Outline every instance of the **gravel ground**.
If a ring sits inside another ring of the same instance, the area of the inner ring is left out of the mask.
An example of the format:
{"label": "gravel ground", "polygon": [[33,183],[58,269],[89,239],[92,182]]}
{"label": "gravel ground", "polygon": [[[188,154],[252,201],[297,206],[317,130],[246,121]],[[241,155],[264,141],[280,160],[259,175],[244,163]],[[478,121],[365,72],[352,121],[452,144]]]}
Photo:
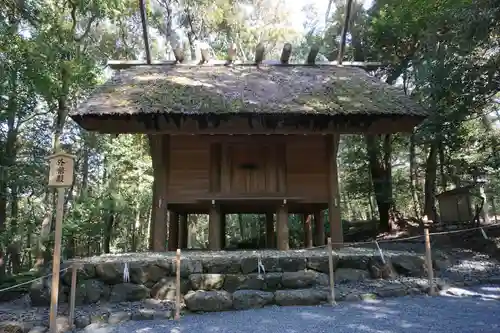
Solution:
{"label": "gravel ground", "polygon": [[271,307],[254,310],[193,315],[181,319],[180,323],[172,321],[127,322],[114,326],[92,327],[92,333],[124,333],[133,332],[162,333],[248,333],[252,332],[267,333],[283,332],[288,333],[314,332],[359,333],[420,333],[424,331],[446,333],[467,333],[500,332],[500,317],[494,314],[500,312],[500,287],[484,286],[464,289],[453,288],[454,295],[445,295],[434,297],[423,296],[350,303],[341,303],[333,308],[327,306],[309,307]]}

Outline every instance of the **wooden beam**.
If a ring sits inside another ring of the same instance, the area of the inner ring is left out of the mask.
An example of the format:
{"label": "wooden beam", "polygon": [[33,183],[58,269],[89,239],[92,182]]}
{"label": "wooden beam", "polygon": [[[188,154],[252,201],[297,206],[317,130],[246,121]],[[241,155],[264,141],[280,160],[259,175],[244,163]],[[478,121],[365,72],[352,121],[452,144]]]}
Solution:
{"label": "wooden beam", "polygon": [[[151,121],[154,117],[150,114],[139,114],[135,115],[125,114],[118,114],[114,115],[105,114],[101,115],[73,115],[72,117],[79,125],[87,130],[111,134],[141,133],[150,134],[191,135],[277,135],[309,135],[344,134],[372,134],[411,133],[418,124],[426,118],[409,115],[405,116],[375,116],[367,115],[347,116],[309,115],[300,115],[303,119],[307,117],[316,118],[310,121],[321,123],[321,127],[307,128],[301,128],[299,115],[291,114],[268,116],[281,121],[286,121],[286,126],[275,128],[263,124],[256,128],[251,128],[248,124],[248,118],[240,115],[220,115],[224,118],[216,128],[210,127],[200,128],[197,117],[186,114],[181,127],[176,126],[169,114],[163,114],[158,120],[156,127],[147,126],[147,121]],[[259,117],[267,117],[266,114]]]}
{"label": "wooden beam", "polygon": [[277,235],[277,246],[278,250],[282,250],[285,251],[289,250],[289,238],[288,215],[288,209],[286,201],[282,201],[284,202],[279,206],[277,212],[277,225],[276,229]]}
{"label": "wooden beam", "polygon": [[222,249],[221,238],[221,224],[220,211],[218,205],[212,203],[209,210],[209,235],[208,239],[209,243],[209,250],[218,251]]}
{"label": "wooden beam", "polygon": [[147,17],[145,7],[144,0],[139,0],[139,5],[143,35],[144,45],[146,54],[147,64],[151,64],[152,63],[150,47],[149,42],[149,38],[147,21]]}
{"label": "wooden beam", "polygon": [[353,1],[354,0],[347,0],[345,17],[341,35],[340,46],[337,60],[339,65],[342,64],[343,56],[344,56],[346,40],[346,36],[348,31],[351,12]]}
{"label": "wooden beam", "polygon": [[309,52],[306,60],[306,64],[309,65],[315,65],[316,61],[316,58],[319,52],[319,46],[316,44],[312,46]]}
{"label": "wooden beam", "polygon": [[292,46],[290,43],[286,43],[283,48],[280,59],[281,64],[287,64],[289,63],[290,55],[291,57]]}
{"label": "wooden beam", "polygon": [[226,61],[225,61],[224,65],[231,65],[235,60],[237,51],[237,47],[235,43],[232,43],[228,48]]}
{"label": "wooden beam", "polygon": [[178,247],[179,243],[179,215],[177,212],[171,211],[169,213],[169,219],[168,224],[169,222],[168,243],[168,251],[176,251]]}
{"label": "wooden beam", "polygon": [[199,42],[197,43],[197,47],[199,50],[199,54],[200,58],[198,64],[204,64],[209,62],[210,58],[209,52],[210,48],[210,47],[207,43],[203,42]]}
{"label": "wooden beam", "polygon": [[151,227],[150,231],[151,249],[156,252],[162,252],[166,250],[166,246],[167,232],[166,228],[167,222],[167,198],[169,179],[170,151],[170,136],[165,134],[152,134],[148,136],[152,161],[154,182],[153,180],[153,203]]}
{"label": "wooden beam", "polygon": [[[175,59],[174,64],[176,64],[183,63],[185,59],[184,50],[185,41],[178,31],[173,31],[170,37],[169,38],[169,43],[171,47],[174,54]],[[197,60],[193,59],[192,58],[191,62],[197,62]]]}
{"label": "wooden beam", "polygon": [[329,197],[328,206],[330,230],[330,236],[334,247],[339,247],[342,242],[343,244],[343,232],[340,211],[340,198],[338,184],[338,176],[337,157],[340,135],[338,134],[335,134],[326,136],[327,142],[326,146],[327,148],[328,174],[328,187]]}
{"label": "wooden beam", "polygon": [[263,62],[265,54],[265,48],[263,43],[261,41],[256,47],[255,53],[255,57],[254,62],[257,66],[261,64]]}
{"label": "wooden beam", "polygon": [[176,63],[183,63],[185,59],[184,52],[184,50],[179,46],[173,49],[174,56],[176,60]]}
{"label": "wooden beam", "polygon": [[315,234],[314,241],[314,246],[324,246],[325,244],[325,237],[324,216],[323,212],[321,210],[317,210],[319,211],[314,212],[314,236]]}

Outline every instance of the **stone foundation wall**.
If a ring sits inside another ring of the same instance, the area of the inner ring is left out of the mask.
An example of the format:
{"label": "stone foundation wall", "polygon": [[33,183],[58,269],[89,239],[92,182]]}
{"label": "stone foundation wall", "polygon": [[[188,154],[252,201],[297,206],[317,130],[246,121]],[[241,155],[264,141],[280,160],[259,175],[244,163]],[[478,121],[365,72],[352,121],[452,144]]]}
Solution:
{"label": "stone foundation wall", "polygon": [[[325,252],[303,251],[305,252],[292,251],[275,254],[260,253],[266,273],[257,274],[258,255],[254,253],[187,254],[181,261],[181,292],[187,309],[191,311],[217,311],[264,306],[268,304],[289,305],[312,305],[327,302],[329,294],[328,257]],[[135,301],[150,298],[169,300],[175,300],[175,259],[174,255],[136,254],[128,257],[99,257],[84,264],[78,275],[76,298],[77,305],[93,303],[100,301],[116,302]],[[424,277],[426,273],[423,257],[419,255],[386,255],[387,264],[382,264],[379,256],[374,254],[344,254],[340,253],[334,256],[335,282],[336,286],[369,280],[384,279],[393,279],[400,275],[416,277]],[[50,281],[40,281],[31,286],[30,294],[33,305],[48,305],[50,298]],[[63,303],[68,297],[72,271],[68,270],[61,278],[60,299]],[[125,261],[128,265],[130,281],[124,282],[123,271]]]}

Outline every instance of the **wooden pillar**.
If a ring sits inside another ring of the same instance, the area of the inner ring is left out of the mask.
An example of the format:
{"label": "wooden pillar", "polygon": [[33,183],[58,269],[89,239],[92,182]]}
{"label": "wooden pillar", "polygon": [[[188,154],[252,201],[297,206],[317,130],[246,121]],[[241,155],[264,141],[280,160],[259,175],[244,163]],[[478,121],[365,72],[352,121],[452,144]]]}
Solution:
{"label": "wooden pillar", "polygon": [[275,238],[274,219],[274,214],[272,213],[266,213],[266,247],[269,248],[275,248]]}
{"label": "wooden pillar", "polygon": [[343,244],[343,232],[340,211],[340,201],[338,181],[337,155],[340,136],[336,134],[326,136],[327,142],[326,146],[327,150],[328,172],[328,184],[329,198],[328,207],[329,213],[330,235],[333,245],[333,247],[339,247],[341,242]]}
{"label": "wooden pillar", "polygon": [[312,230],[312,215],[310,214],[305,214],[302,218],[303,222],[304,234],[304,242],[305,248],[309,248],[313,247]]}
{"label": "wooden pillar", "polygon": [[320,210],[314,213],[314,222],[315,246],[321,246],[325,245],[325,235],[324,220],[324,216],[323,212]]}
{"label": "wooden pillar", "polygon": [[162,252],[166,250],[167,230],[167,197],[169,182],[169,171],[170,139],[169,135],[152,134],[148,136],[152,161],[153,173],[154,178],[153,185],[153,200],[152,215],[150,231],[150,250],[157,252]]}
{"label": "wooden pillar", "polygon": [[226,214],[222,213],[220,213],[220,233],[221,249],[225,249],[226,245]]}
{"label": "wooden pillar", "polygon": [[480,196],[483,200],[483,206],[481,212],[481,216],[483,219],[483,224],[489,224],[490,222],[488,207],[489,203],[486,195],[485,188],[484,184],[480,184],[479,188]]}
{"label": "wooden pillar", "polygon": [[176,251],[178,247],[179,241],[179,214],[173,211],[169,211],[169,223],[168,244],[168,251]]}
{"label": "wooden pillar", "polygon": [[209,250],[216,251],[221,250],[221,221],[219,207],[213,202],[209,210],[209,238],[208,236],[209,242]]}
{"label": "wooden pillar", "polygon": [[289,238],[288,215],[288,208],[286,204],[286,199],[278,208],[277,213],[277,226],[276,230],[277,234],[277,246],[278,250],[289,250]]}
{"label": "wooden pillar", "polygon": [[180,214],[179,215],[179,240],[178,244],[180,249],[186,249],[188,244],[188,214],[186,213],[182,213]]}

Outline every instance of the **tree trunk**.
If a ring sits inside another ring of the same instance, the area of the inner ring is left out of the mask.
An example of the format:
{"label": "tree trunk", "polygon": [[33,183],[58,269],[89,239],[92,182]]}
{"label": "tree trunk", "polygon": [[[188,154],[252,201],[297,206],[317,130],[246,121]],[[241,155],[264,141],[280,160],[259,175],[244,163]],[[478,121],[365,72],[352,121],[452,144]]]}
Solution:
{"label": "tree trunk", "polygon": [[448,178],[445,171],[445,166],[446,168],[445,161],[445,154],[443,140],[442,136],[438,136],[441,137],[438,139],[439,157],[440,178],[441,191],[445,192],[447,188]]}
{"label": "tree trunk", "polygon": [[392,152],[391,135],[385,135],[384,138],[382,152],[380,146],[379,139],[373,135],[366,135],[365,138],[367,149],[369,165],[374,190],[380,218],[379,227],[379,232],[387,232],[391,230],[390,219],[390,211],[393,204],[392,199],[391,158]]}
{"label": "tree trunk", "polygon": [[426,162],[426,167],[424,192],[424,215],[428,215],[427,216],[429,220],[436,221],[437,215],[436,217],[435,199],[436,189],[437,167],[437,159],[438,143],[436,139],[431,142]]}
{"label": "tree trunk", "polygon": [[243,221],[242,214],[237,214],[238,216],[238,223],[239,227],[240,235],[241,240],[243,240],[245,236],[244,229],[244,225]]}
{"label": "tree trunk", "polygon": [[[18,130],[16,124],[17,106],[17,73],[14,71],[10,81],[11,94],[7,106],[7,134],[4,149],[0,158],[0,235],[4,235],[6,231],[7,213],[7,205],[9,197],[9,184],[11,181],[11,171],[15,164],[17,152],[16,146],[18,134]],[[5,268],[6,260],[4,251],[8,252],[6,248],[5,244],[0,244],[0,279],[2,279],[5,274]],[[16,193],[11,193],[11,195],[15,195],[15,198],[11,197],[11,203],[13,199],[15,203],[15,207],[11,208],[11,213],[15,213],[11,216],[15,229],[17,229],[17,189],[12,188],[10,189]]]}
{"label": "tree trunk", "polygon": [[13,240],[7,248],[7,253],[10,259],[13,274],[19,274],[21,267],[21,256],[20,252],[22,243],[21,244],[21,239],[18,239],[19,235],[18,224],[18,212],[19,208],[18,195],[18,186],[12,183],[11,188],[10,213],[10,232]]}
{"label": "tree trunk", "polygon": [[103,252],[106,253],[110,253],[110,249],[112,237],[112,231],[114,227],[115,223],[115,219],[114,212],[111,208],[105,215],[104,223],[104,227],[103,248]]}
{"label": "tree trunk", "polygon": [[412,133],[410,140],[410,146],[409,163],[410,171],[409,169],[410,177],[410,187],[413,204],[415,217],[419,217],[421,214],[420,209],[420,205],[418,197],[417,188],[417,176],[416,171],[417,165],[416,156],[416,152],[415,133]]}
{"label": "tree trunk", "polygon": [[136,214],[134,223],[132,224],[131,233],[131,238],[132,236],[131,243],[131,251],[136,253],[137,249],[137,245],[138,233],[140,229],[141,223],[141,217],[140,202],[136,202]]}

